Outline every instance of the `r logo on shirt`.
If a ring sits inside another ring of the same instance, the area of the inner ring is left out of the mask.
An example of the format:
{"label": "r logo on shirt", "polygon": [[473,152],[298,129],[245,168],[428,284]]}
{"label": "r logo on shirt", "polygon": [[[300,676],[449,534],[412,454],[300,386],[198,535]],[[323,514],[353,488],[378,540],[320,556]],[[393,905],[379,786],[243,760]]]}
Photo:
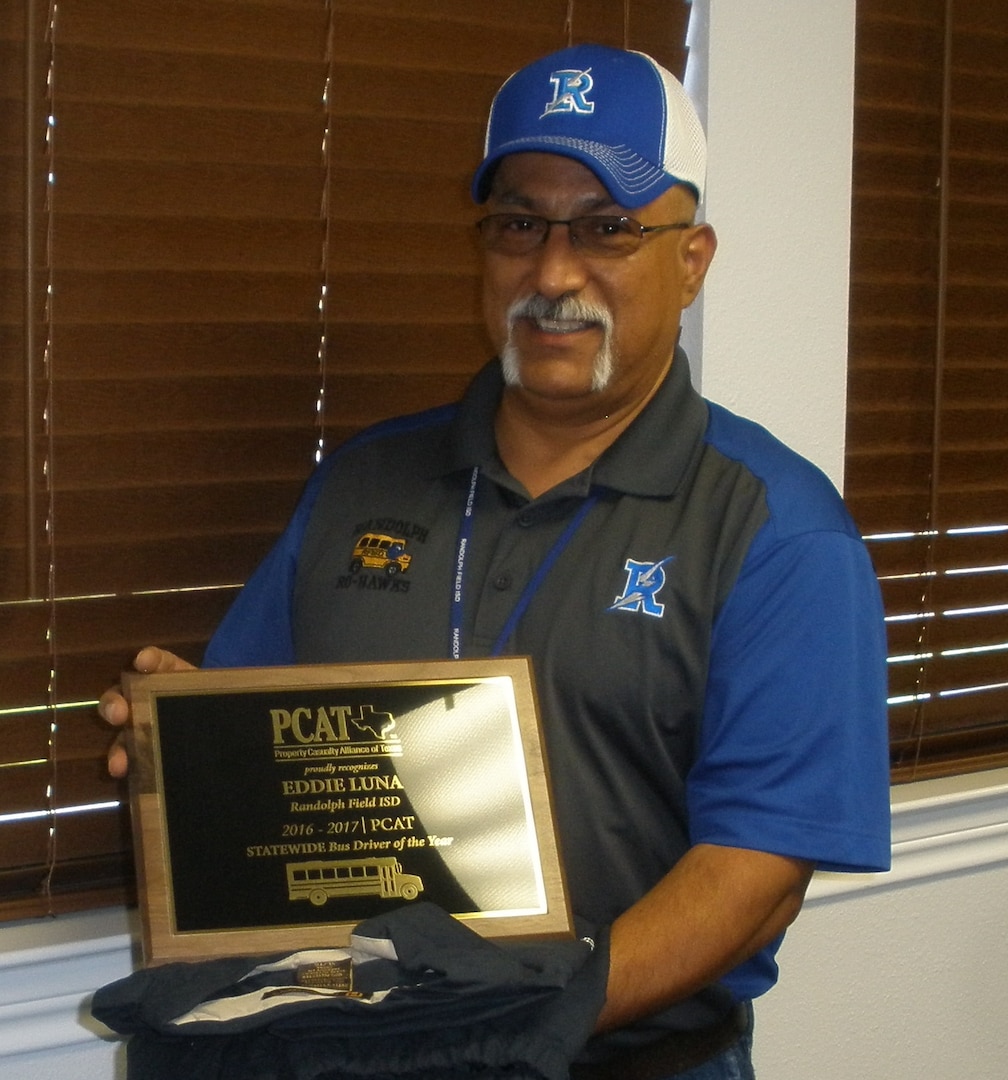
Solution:
{"label": "r logo on shirt", "polygon": [[674,560],[674,555],[657,562],[643,562],[627,558],[624,568],[627,573],[627,581],[623,594],[616,597],[613,604],[608,610],[617,611],[641,612],[659,618],[664,615],[665,605],[656,600],[657,595],[666,583],[665,565]]}

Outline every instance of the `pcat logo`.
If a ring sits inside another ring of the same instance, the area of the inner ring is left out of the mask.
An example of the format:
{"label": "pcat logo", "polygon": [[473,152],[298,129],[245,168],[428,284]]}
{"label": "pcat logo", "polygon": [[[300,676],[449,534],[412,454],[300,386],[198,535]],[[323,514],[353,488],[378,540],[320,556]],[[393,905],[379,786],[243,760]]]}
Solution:
{"label": "pcat logo", "polygon": [[540,119],[550,115],[561,114],[569,114],[592,115],[596,103],[586,100],[593,87],[593,81],[589,69],[584,71],[572,70],[561,70],[553,72],[550,77],[554,95],[552,101],[548,102]]}
{"label": "pcat logo", "polygon": [[657,596],[666,583],[665,566],[674,560],[674,555],[657,562],[643,562],[627,558],[624,568],[627,574],[626,586],[622,594],[616,597],[613,604],[608,610],[638,612],[655,617],[662,618],[666,606],[657,600]]}

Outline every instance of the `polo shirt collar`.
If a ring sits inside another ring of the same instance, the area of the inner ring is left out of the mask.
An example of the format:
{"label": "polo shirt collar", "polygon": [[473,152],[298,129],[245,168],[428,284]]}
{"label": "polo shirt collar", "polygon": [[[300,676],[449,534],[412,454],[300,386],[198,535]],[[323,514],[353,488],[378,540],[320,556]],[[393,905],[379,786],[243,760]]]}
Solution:
{"label": "polo shirt collar", "polygon": [[[640,496],[667,496],[673,494],[700,449],[708,418],[707,405],[692,386],[688,359],[684,351],[677,347],[671,368],[651,400],[633,422],[584,474],[580,486],[602,487]],[[452,452],[448,471],[471,471],[476,465],[492,476],[502,470],[495,444],[494,419],[504,384],[498,360],[487,363],[470,383],[460,403],[454,427]]]}

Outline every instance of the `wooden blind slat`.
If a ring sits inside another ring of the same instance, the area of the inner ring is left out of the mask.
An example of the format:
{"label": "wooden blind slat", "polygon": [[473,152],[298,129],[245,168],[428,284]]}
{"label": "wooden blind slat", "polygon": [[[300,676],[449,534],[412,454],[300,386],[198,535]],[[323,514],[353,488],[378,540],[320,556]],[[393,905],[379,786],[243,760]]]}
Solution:
{"label": "wooden blind slat", "polygon": [[308,220],[318,215],[320,200],[320,170],[313,143],[311,160],[300,164],[264,163],[259,164],[212,160],[196,164],[167,161],[157,162],[156,167],[138,161],[61,161],[58,213],[124,216],[132,217],[144,212],[161,219],[211,216],[224,219]]}

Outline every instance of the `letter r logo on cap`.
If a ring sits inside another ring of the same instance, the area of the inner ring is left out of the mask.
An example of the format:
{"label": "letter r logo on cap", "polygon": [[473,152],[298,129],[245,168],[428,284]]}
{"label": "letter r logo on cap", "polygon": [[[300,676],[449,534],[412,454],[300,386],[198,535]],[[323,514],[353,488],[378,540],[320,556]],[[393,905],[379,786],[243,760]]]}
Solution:
{"label": "letter r logo on cap", "polygon": [[586,96],[593,88],[593,80],[589,70],[561,70],[553,72],[549,77],[554,89],[554,97],[547,105],[540,119],[548,115],[560,113],[577,113],[583,115],[591,115],[594,111],[595,103],[586,100]]}

